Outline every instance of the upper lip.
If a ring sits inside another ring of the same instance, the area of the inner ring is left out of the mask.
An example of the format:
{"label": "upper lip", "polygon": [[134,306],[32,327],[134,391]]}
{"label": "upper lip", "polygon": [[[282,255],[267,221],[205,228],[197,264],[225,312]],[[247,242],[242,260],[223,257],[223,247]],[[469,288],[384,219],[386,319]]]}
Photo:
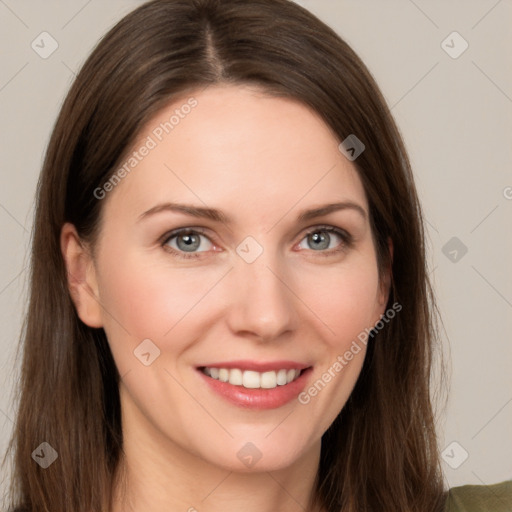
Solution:
{"label": "upper lip", "polygon": [[289,360],[271,361],[267,362],[248,360],[238,360],[236,361],[230,361],[210,363],[198,366],[198,368],[222,368],[231,369],[236,368],[245,371],[245,370],[261,372],[278,370],[283,369],[297,369],[302,370],[310,367],[311,365]]}

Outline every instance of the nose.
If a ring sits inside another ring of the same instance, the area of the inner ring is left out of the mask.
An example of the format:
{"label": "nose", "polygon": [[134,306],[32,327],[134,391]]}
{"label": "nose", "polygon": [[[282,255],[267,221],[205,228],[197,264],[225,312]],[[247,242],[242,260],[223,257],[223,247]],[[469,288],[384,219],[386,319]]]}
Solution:
{"label": "nose", "polygon": [[293,292],[293,285],[291,276],[282,262],[277,262],[278,258],[271,255],[271,250],[265,252],[255,261],[249,264],[241,258],[236,262],[230,276],[227,318],[228,325],[234,334],[245,336],[252,336],[260,341],[267,342],[275,340],[296,329],[298,323],[297,300]]}

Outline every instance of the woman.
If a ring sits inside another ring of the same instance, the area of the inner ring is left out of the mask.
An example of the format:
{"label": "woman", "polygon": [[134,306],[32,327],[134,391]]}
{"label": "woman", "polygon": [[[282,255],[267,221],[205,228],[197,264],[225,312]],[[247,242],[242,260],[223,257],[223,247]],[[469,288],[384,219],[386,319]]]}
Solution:
{"label": "woman", "polygon": [[[426,272],[421,211],[404,146],[378,88],[359,58],[334,32],[302,8],[285,0],[154,0],[127,15],[101,41],[81,70],[65,101],[51,139],[40,179],[33,245],[31,295],[25,335],[20,404],[12,445],[15,451],[12,505],[32,512],[177,510],[340,511],[372,510],[415,511],[459,510],[460,492],[447,500],[442,478],[428,386],[435,344],[435,306]],[[500,486],[486,505],[497,511],[502,501]]]}

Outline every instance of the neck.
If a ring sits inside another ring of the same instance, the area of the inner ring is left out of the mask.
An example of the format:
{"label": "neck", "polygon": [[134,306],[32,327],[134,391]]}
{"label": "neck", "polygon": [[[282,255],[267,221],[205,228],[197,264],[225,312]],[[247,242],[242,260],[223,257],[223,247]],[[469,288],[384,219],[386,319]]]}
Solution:
{"label": "neck", "polygon": [[112,512],[167,512],[171,511],[194,512],[274,512],[321,512],[311,506],[320,455],[320,441],[290,466],[273,471],[256,471],[240,472],[217,466],[179,445],[148,424],[141,428],[141,417],[129,407],[123,409],[123,454],[118,466],[113,488]]}

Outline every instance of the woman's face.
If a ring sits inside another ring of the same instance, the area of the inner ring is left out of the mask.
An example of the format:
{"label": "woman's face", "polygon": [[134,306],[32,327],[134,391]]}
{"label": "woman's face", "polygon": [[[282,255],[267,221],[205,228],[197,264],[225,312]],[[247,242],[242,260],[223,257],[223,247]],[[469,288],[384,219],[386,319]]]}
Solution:
{"label": "woman's face", "polygon": [[320,438],[346,403],[360,372],[366,351],[365,343],[356,342],[384,313],[388,290],[379,284],[376,255],[368,218],[368,202],[353,163],[345,158],[328,126],[308,108],[292,100],[267,96],[254,87],[211,86],[165,108],[143,129],[116,182],[96,193],[105,204],[90,284],[99,301],[84,296],[90,303],[82,320],[104,326],[120,376],[124,433],[153,444],[156,450],[185,454],[234,471],[268,470],[286,467],[320,445]]}

